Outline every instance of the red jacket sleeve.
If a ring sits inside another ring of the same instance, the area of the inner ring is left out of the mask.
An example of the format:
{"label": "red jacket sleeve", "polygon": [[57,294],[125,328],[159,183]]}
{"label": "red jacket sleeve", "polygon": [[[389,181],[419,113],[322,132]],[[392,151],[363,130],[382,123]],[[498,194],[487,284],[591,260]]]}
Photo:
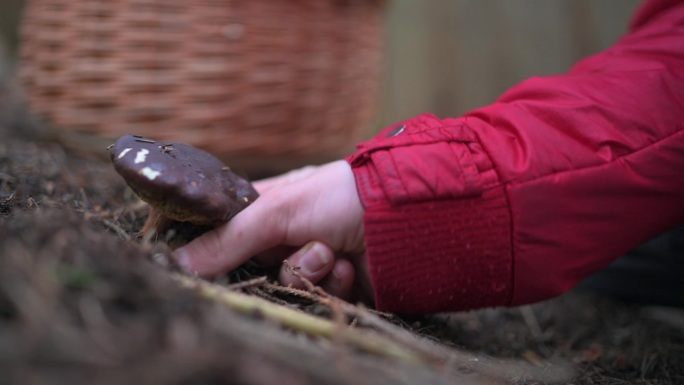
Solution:
{"label": "red jacket sleeve", "polygon": [[378,309],[403,313],[427,313],[536,302],[561,294],[586,277],[643,242],[684,221],[684,2],[657,0],[647,2],[636,15],[629,33],[611,48],[577,64],[567,75],[530,79],[508,91],[493,104],[454,119],[442,120],[427,114],[386,129],[349,157],[365,211],[364,226],[372,281]]}

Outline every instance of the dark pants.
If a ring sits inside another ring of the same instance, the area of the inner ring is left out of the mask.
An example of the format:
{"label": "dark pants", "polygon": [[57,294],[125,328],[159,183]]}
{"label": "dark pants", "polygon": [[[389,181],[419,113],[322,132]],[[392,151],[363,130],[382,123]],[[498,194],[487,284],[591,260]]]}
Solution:
{"label": "dark pants", "polygon": [[625,301],[639,303],[680,307],[684,307],[684,226],[680,226],[644,244],[616,261],[605,269],[594,274],[586,279],[580,284],[579,288],[593,291]]}

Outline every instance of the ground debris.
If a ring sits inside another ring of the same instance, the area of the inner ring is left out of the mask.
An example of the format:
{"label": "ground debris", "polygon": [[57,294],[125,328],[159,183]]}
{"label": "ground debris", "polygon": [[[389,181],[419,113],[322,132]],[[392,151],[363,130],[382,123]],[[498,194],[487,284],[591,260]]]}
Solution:
{"label": "ground debris", "polygon": [[[286,327],[257,313],[245,314],[202,297],[196,290],[183,289],[168,272],[173,269],[168,247],[138,236],[149,211],[107,164],[65,152],[58,144],[26,137],[0,124],[0,285],[0,370],[3,383],[87,384],[137,383],[176,384],[446,384],[547,383],[598,384],[684,384],[684,331],[659,313],[576,292],[526,309],[498,309],[454,314],[400,319],[332,298],[311,284],[306,291],[277,285],[274,273],[248,263],[212,284],[333,322],[342,330],[372,331],[417,354],[433,357],[417,365],[361,349],[340,337],[320,338]],[[551,373],[571,361],[578,370],[576,378],[541,376],[539,372]]]}

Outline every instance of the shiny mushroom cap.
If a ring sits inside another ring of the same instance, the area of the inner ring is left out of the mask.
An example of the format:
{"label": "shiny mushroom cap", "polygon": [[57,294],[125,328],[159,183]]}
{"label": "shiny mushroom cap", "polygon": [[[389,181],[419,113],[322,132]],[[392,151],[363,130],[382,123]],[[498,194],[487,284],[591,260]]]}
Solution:
{"label": "shiny mushroom cap", "polygon": [[218,159],[205,151],[180,143],[160,142],[134,135],[127,135],[118,139],[108,150],[115,169],[138,196],[168,218],[176,221],[193,223],[199,225],[218,225],[226,222],[256,199],[259,195],[249,182],[234,173]]}

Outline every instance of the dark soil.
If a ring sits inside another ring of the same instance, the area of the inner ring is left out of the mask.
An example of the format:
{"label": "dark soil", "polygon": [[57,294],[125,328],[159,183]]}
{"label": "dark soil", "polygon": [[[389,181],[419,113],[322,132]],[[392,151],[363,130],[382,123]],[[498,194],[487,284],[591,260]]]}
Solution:
{"label": "dark soil", "polygon": [[[153,261],[164,261],[168,250],[163,244],[142,243],[136,236],[147,214],[147,207],[137,200],[109,164],[71,154],[57,144],[37,138],[25,120],[17,119],[6,93],[0,96],[6,114],[0,129],[0,384],[281,384],[490,383],[488,376],[462,376],[437,365],[413,365],[366,353],[338,341],[313,338],[263,319],[257,314],[243,315],[203,298],[194,291],[180,288],[170,277],[168,269]],[[489,310],[394,321],[429,339],[459,349],[499,359],[515,359],[542,369],[554,362],[571,363],[577,375],[563,384],[684,384],[684,313],[675,310],[629,305],[575,291],[558,299],[529,307]],[[523,375],[507,382],[539,384]]]}

